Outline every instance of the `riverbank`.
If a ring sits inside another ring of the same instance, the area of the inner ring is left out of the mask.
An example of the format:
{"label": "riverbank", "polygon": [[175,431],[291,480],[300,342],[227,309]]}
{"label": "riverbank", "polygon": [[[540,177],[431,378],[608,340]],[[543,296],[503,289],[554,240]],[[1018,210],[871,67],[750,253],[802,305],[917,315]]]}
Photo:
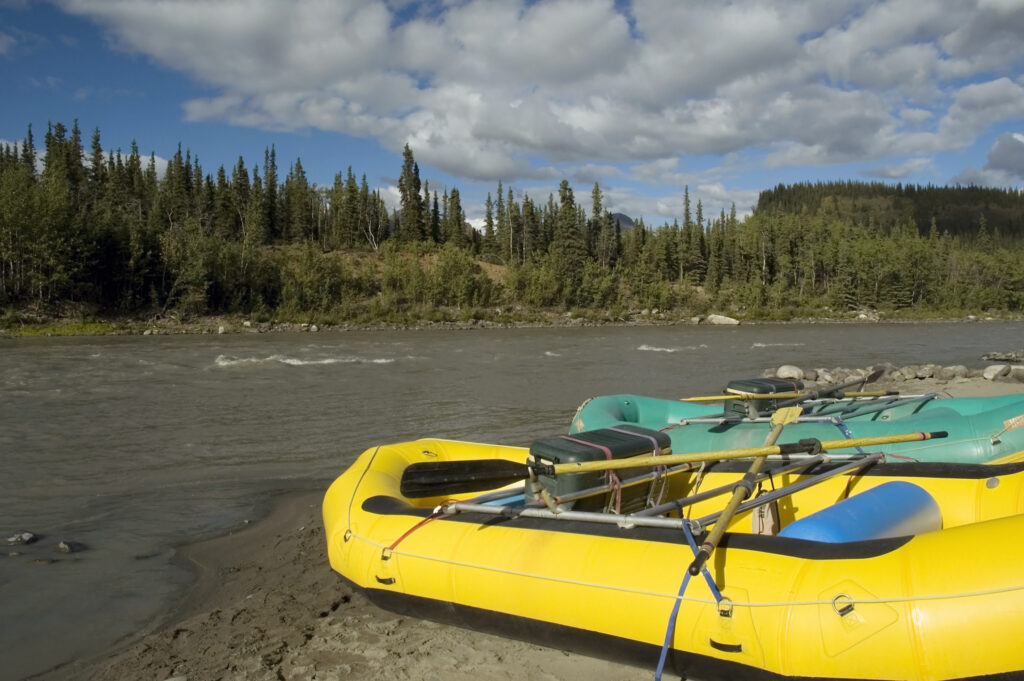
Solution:
{"label": "riverbank", "polygon": [[266,518],[232,534],[180,548],[177,558],[196,572],[197,580],[151,631],[127,645],[62,667],[38,678],[42,681],[202,681],[215,679],[257,681],[336,679],[375,681],[379,679],[444,679],[448,681],[519,681],[523,678],[638,681],[648,681],[651,672],[398,615],[378,609],[328,567],[320,509],[321,489],[278,497]]}
{"label": "riverbank", "polygon": [[[650,670],[629,667],[393,614],[371,605],[360,593],[330,570],[326,558],[320,506],[323,490],[310,490],[276,497],[266,518],[227,535],[180,548],[176,559],[192,568],[198,578],[185,595],[147,630],[113,650],[65,666],[40,677],[41,681],[119,681],[290,680],[339,679],[444,679],[448,681],[518,681],[523,678],[580,681],[593,679],[629,681],[650,679]],[[959,397],[1020,393],[1024,387],[1016,381],[993,381],[982,378],[956,378],[949,380],[930,379],[873,384],[873,388],[918,392],[937,392]]]}
{"label": "riverbank", "polygon": [[874,312],[853,311],[844,315],[783,319],[762,318],[742,319],[715,314],[687,316],[652,310],[632,311],[615,315],[592,311],[562,312],[547,310],[497,310],[449,311],[432,318],[424,318],[412,314],[398,318],[336,322],[261,319],[235,315],[209,316],[180,316],[174,313],[145,316],[57,316],[32,312],[12,312],[0,317],[0,338],[72,336],[188,335],[248,333],[303,332],[388,331],[410,329],[449,329],[686,325],[709,324],[863,324],[886,323],[974,323],[1000,321],[1021,321],[1024,317],[1019,314],[940,316],[919,316],[915,313],[882,315]]}

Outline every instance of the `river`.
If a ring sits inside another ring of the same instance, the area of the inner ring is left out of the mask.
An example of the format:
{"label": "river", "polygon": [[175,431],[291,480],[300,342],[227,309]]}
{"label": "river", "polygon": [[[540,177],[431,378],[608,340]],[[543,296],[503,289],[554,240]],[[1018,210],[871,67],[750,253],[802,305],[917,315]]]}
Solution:
{"label": "river", "polygon": [[[20,679],[123,640],[150,623],[189,582],[191,575],[171,562],[176,545],[227,531],[258,515],[271,491],[294,488],[323,488],[362,451],[372,445],[427,436],[522,445],[565,430],[577,405],[597,394],[634,393],[673,397],[720,391],[729,379],[756,377],[766,368],[789,362],[804,367],[862,367],[881,362],[983,365],[982,353],[1024,347],[1024,322],[980,323],[597,327],[14,339],[0,339],[0,541],[24,529],[41,536],[37,544],[0,551],[0,681]],[[88,550],[67,555],[55,552],[60,540],[82,543]]]}

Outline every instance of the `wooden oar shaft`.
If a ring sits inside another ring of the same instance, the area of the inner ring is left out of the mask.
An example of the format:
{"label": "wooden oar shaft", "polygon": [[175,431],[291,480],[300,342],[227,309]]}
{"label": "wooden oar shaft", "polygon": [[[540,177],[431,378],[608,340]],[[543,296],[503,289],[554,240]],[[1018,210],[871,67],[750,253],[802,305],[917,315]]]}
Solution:
{"label": "wooden oar shaft", "polygon": [[754,461],[742,480],[734,487],[733,492],[726,506],[723,510],[720,517],[725,518],[725,522],[716,523],[706,539],[702,544],[689,569],[691,575],[696,575],[717,546],[723,535],[730,519],[732,518],[740,504],[748,498],[752,490],[753,483],[759,473],[765,459],[763,456],[759,456]]}
{"label": "wooden oar shaft", "polygon": [[[707,451],[692,453],[671,454],[658,456],[646,455],[620,459],[559,463],[552,466],[554,475],[650,466],[669,466],[693,462],[722,460],[798,453],[808,451],[809,445],[798,443],[787,443],[781,445],[777,445]],[[822,450],[876,446],[945,437],[946,432],[914,432],[892,435],[833,440],[819,442]]]}
{"label": "wooden oar shaft", "polygon": [[[719,395],[701,396],[684,398],[680,401],[695,402],[712,402],[730,400],[768,400],[814,398],[815,392],[752,393],[738,392]],[[873,397],[884,397],[899,394],[895,391],[880,391],[866,391],[848,392],[840,391],[835,395],[840,398]]]}
{"label": "wooden oar shaft", "polygon": [[885,436],[828,441],[808,440],[788,444],[657,456],[645,455],[630,458],[557,464],[546,463],[543,459],[532,460],[525,464],[503,459],[432,461],[409,464],[402,474],[400,488],[402,495],[411,498],[445,496],[498,488],[537,475],[559,475],[643,467],[676,466],[689,463],[777,455],[792,455],[813,451],[872,446],[928,439],[947,436],[945,432],[909,433]]}
{"label": "wooden oar shaft", "polygon": [[[715,549],[724,534],[726,527],[740,505],[744,501],[752,494],[755,482],[765,461],[764,455],[755,458],[743,479],[736,484],[729,500],[720,517],[724,519],[724,522],[716,523],[696,554],[688,569],[690,575],[696,575]],[[788,407],[775,412],[772,417],[772,426],[769,433],[764,442],[765,446],[773,446],[776,442],[786,424],[791,423],[797,419],[802,411],[801,407]]]}

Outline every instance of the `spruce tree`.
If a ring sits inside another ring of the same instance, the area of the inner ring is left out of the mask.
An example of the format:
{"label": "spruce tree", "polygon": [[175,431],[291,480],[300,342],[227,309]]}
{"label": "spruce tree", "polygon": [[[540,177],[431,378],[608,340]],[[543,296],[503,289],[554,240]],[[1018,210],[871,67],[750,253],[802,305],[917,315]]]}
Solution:
{"label": "spruce tree", "polygon": [[399,241],[414,242],[423,240],[422,225],[422,217],[423,213],[419,172],[410,147],[406,144],[403,150],[403,164],[398,183],[401,205],[399,217]]}

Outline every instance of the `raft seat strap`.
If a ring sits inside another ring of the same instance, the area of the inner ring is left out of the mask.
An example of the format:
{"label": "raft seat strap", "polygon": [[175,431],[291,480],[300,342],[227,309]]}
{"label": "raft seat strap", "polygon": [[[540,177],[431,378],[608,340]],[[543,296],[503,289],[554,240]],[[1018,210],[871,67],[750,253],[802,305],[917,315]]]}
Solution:
{"label": "raft seat strap", "polygon": [[[610,490],[614,492],[614,499],[613,510],[617,514],[621,513],[621,499],[622,491],[620,478],[614,470],[609,470],[605,472],[606,482]],[[613,453],[608,447],[595,443],[569,436],[563,435],[561,439],[594,448],[598,449],[605,454],[606,459],[610,461],[614,459]]]}
{"label": "raft seat strap", "polygon": [[[671,643],[681,602],[690,579],[689,569],[684,569],[684,576],[679,588],[669,619],[664,640],[655,674],[655,681],[660,681]],[[701,569],[717,604],[721,604],[722,596],[710,574],[706,562]],[[684,523],[683,528],[688,544],[695,557],[699,551],[694,539],[688,523]]]}
{"label": "raft seat strap", "polygon": [[[667,467],[663,465],[658,465],[653,468],[655,478],[651,481],[645,506],[650,507],[661,503],[663,497],[666,491],[666,485],[662,484],[657,500],[653,499],[654,491],[662,477],[667,473]],[[644,438],[651,442],[653,455],[656,457],[661,455],[661,447],[656,437],[644,433],[640,433],[616,427],[608,427],[607,430]]]}

